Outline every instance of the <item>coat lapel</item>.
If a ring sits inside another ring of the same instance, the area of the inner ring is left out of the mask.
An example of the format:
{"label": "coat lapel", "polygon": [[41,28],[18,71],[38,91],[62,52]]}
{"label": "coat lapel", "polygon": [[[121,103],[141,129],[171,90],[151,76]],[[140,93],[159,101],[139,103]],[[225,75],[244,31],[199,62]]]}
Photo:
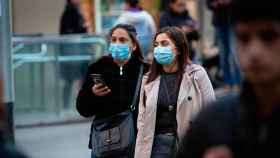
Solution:
{"label": "coat lapel", "polygon": [[187,96],[190,90],[191,86],[191,77],[187,74],[189,73],[185,73],[183,76],[182,81],[180,87],[178,98],[177,103],[177,111],[180,111],[184,102],[185,98],[187,98]]}
{"label": "coat lapel", "polygon": [[146,150],[148,155],[146,155],[147,157],[143,156],[146,158],[151,154],[154,137],[155,128],[156,120],[157,104],[159,87],[160,83],[160,77],[157,78],[157,79],[150,83],[145,85],[144,88],[145,93],[146,97],[146,111],[144,119],[145,128],[143,130],[143,140],[145,145],[144,145],[143,149],[145,152]]}
{"label": "coat lapel", "polygon": [[154,108],[156,111],[158,97],[158,93],[160,84],[160,77],[156,78],[153,82],[149,82],[151,83],[145,85],[144,87],[146,99],[146,108]]}

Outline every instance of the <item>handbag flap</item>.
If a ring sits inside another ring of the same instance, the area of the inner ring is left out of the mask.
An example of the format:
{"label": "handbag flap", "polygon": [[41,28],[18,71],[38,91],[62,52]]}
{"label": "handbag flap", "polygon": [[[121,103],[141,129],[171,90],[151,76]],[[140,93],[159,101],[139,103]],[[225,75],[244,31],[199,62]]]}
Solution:
{"label": "handbag flap", "polygon": [[117,127],[114,128],[100,132],[94,133],[94,137],[96,138],[92,139],[96,141],[93,141],[92,147],[102,148],[103,147],[109,146],[113,144],[119,143],[120,141],[121,136],[120,129],[121,128]]}
{"label": "handbag flap", "polygon": [[100,132],[111,129],[112,128],[114,128],[118,126],[123,122],[131,116],[128,115],[133,115],[132,111],[128,110],[128,111],[123,112],[115,115],[108,118],[101,119],[97,120],[94,120],[92,124],[93,128],[93,130]]}

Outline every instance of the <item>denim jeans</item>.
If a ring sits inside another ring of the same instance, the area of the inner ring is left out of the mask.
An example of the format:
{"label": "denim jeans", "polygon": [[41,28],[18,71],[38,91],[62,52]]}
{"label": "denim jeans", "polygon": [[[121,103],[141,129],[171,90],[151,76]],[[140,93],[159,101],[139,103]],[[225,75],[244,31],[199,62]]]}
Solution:
{"label": "denim jeans", "polygon": [[[112,156],[112,157],[109,158],[111,158],[129,158],[126,156]],[[91,158],[99,158],[97,157],[96,156],[93,152],[92,150],[91,152]],[[105,157],[108,158],[109,157]]]}
{"label": "denim jeans", "polygon": [[157,134],[159,135],[155,135],[154,141],[152,149],[151,158],[172,158],[176,155],[177,147],[177,140],[175,136],[164,134]]}
{"label": "denim jeans", "polygon": [[217,40],[220,53],[220,63],[224,78],[225,85],[226,84],[230,86],[239,85],[240,85],[242,80],[239,63],[237,57],[236,53],[234,37],[233,32],[231,27],[227,25],[223,26],[216,26],[216,34],[218,38]]}

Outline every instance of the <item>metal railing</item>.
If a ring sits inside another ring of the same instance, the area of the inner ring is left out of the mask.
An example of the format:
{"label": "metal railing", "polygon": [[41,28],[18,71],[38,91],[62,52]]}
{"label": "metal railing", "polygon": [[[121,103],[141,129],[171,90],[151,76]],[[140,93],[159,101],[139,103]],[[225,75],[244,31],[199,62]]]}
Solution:
{"label": "metal railing", "polygon": [[13,37],[13,68],[15,79],[15,124],[18,125],[38,123],[60,120],[76,117],[79,117],[75,110],[75,97],[80,86],[83,77],[87,68],[88,64],[95,61],[105,54],[106,54],[107,44],[107,39],[103,36],[73,35],[69,35],[65,36],[59,36],[23,37]]}

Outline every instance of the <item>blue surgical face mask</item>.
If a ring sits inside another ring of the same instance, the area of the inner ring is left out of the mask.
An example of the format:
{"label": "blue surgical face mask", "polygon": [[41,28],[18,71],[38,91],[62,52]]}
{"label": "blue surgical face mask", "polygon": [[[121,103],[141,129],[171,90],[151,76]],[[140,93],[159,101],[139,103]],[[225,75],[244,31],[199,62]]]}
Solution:
{"label": "blue surgical face mask", "polygon": [[112,57],[116,60],[123,62],[130,59],[131,57],[131,48],[129,44],[113,44],[111,43],[109,47],[109,51],[112,55]]}
{"label": "blue surgical face mask", "polygon": [[160,64],[164,66],[169,65],[171,65],[173,62],[175,58],[175,56],[173,52],[171,47],[167,47],[157,46],[158,47],[154,48],[154,57],[156,61]]}

